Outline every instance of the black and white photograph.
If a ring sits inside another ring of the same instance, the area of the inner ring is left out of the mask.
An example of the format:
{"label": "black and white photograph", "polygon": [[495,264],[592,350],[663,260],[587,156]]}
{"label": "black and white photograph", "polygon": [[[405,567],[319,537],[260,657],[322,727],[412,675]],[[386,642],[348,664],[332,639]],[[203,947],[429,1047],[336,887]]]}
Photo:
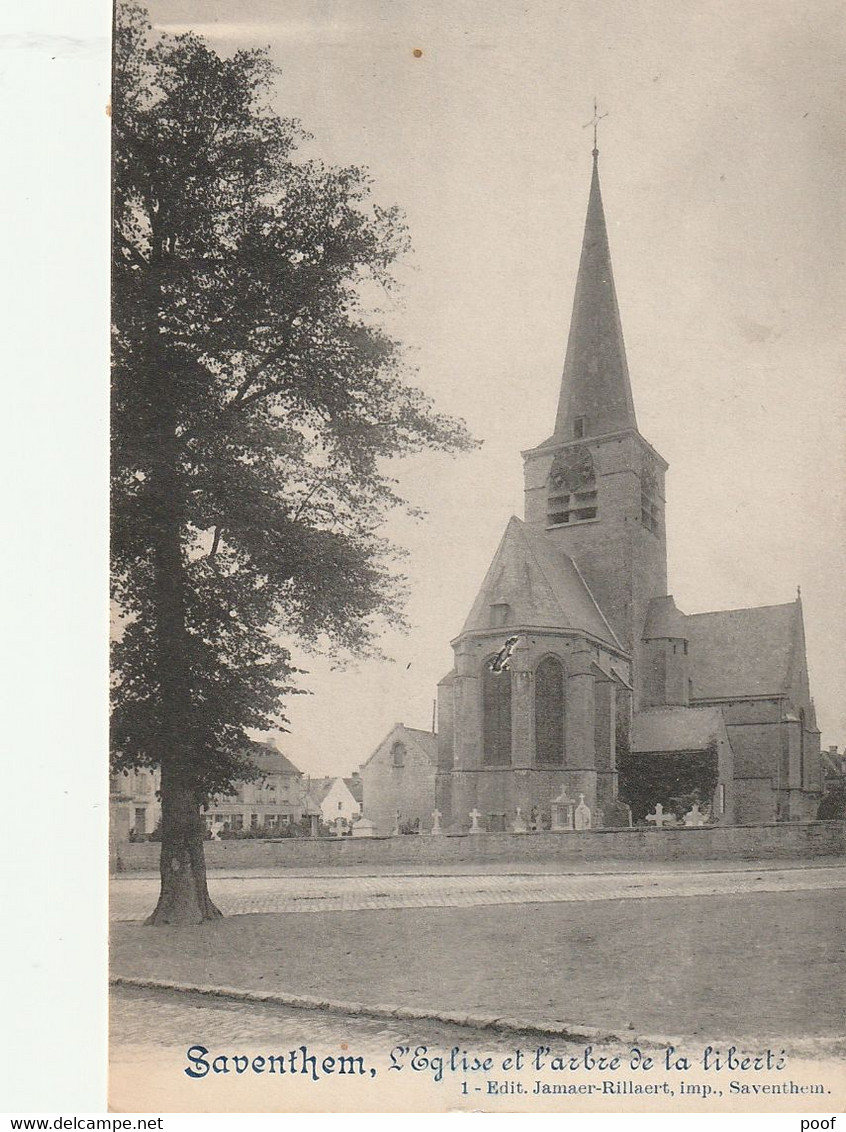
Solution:
{"label": "black and white photograph", "polygon": [[843,7],[829,0],[684,3],[669,0],[116,0],[112,46],[109,916],[109,1103],[113,1112],[841,1113],[846,1102],[846,458]]}

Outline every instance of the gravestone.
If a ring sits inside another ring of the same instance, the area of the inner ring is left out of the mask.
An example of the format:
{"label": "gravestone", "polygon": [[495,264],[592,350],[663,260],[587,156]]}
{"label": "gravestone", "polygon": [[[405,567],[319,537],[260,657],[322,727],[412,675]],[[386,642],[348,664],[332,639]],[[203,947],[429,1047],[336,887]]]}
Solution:
{"label": "gravestone", "polygon": [[551,802],[551,812],[552,816],[551,825],[552,830],[571,830],[575,828],[575,801],[569,798],[566,793],[566,789],[563,789],[560,795]]}
{"label": "gravestone", "polygon": [[591,810],[585,803],[583,794],[579,794],[579,804],[575,810],[575,829],[583,831],[591,829]]}
{"label": "gravestone", "polygon": [[675,817],[672,813],[668,814],[664,813],[662,803],[656,804],[654,813],[646,815],[646,821],[654,824],[656,828],[660,829],[666,824],[671,824],[675,822]]}
{"label": "gravestone", "polygon": [[597,825],[601,824],[606,828],[632,828],[632,817],[631,808],[619,799],[615,799],[604,806],[602,823],[597,819]]}
{"label": "gravestone", "polygon": [[469,832],[472,833],[480,833],[481,831],[478,823],[481,816],[480,811],[474,807],[474,809],[470,811],[468,816],[471,818],[471,826]]}
{"label": "gravestone", "polygon": [[694,803],[691,809],[684,816],[684,825],[687,827],[702,827],[706,822],[707,816],[699,810],[698,804]]}
{"label": "gravestone", "polygon": [[440,820],[443,815],[437,808],[432,812],[433,824],[431,834],[434,835],[442,835],[442,830],[440,824]]}
{"label": "gravestone", "polygon": [[512,824],[512,832],[516,834],[523,834],[528,832],[528,828],[522,814],[520,806],[516,807],[516,813],[515,818]]}

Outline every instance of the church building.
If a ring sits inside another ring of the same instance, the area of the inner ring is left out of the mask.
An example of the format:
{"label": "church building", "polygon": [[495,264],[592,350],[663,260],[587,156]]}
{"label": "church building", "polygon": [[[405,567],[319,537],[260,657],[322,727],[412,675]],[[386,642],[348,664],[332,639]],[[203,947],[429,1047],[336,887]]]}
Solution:
{"label": "church building", "polygon": [[487,829],[509,828],[516,813],[542,820],[562,793],[592,809],[594,826],[622,824],[620,800],[629,803],[638,822],[659,802],[666,812],[696,802],[713,821],[737,824],[814,818],[821,790],[819,740],[809,688],[800,598],[782,605],[685,615],[668,592],[665,517],[665,476],[669,466],[638,429],[615,289],[598,170],[596,148],[558,410],[551,436],[524,453],[525,519],[511,518],[465,624],[452,644],[456,664],[439,686],[436,803],[448,827],[464,830],[474,809]]}

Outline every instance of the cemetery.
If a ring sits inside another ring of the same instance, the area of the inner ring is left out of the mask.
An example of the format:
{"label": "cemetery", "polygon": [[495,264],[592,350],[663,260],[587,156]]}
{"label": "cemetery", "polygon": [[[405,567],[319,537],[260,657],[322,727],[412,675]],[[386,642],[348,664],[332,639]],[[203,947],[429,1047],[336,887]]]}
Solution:
{"label": "cemetery", "polygon": [[[466,833],[444,832],[440,810],[434,810],[426,832],[416,835],[373,836],[373,830],[366,825],[351,837],[245,840],[207,842],[205,848],[208,869],[279,866],[293,868],[367,866],[375,868],[413,865],[462,866],[485,862],[516,865],[522,862],[546,863],[552,870],[566,870],[569,862],[655,862],[727,860],[791,860],[834,857],[846,855],[846,823],[835,821],[786,822],[728,826],[705,824],[698,806],[693,805],[680,823],[658,803],[647,817],[650,826],[630,828],[595,828],[589,806],[565,797],[556,801],[552,829],[532,829],[522,813],[515,813],[507,826],[491,832],[482,827],[482,814],[476,807],[468,813]],[[154,842],[113,844],[110,863],[113,873],[157,869],[160,846]]]}

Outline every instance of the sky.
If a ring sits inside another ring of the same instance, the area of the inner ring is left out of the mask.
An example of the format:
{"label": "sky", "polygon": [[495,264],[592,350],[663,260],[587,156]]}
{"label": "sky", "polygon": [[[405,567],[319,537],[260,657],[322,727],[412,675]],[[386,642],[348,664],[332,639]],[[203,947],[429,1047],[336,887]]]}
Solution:
{"label": "sky", "polygon": [[846,419],[842,319],[845,306],[841,45],[846,17],[841,3],[765,0],[680,4],[675,0],[577,0],[568,3],[506,0],[154,0],[149,9],[155,26],[171,31],[194,29],[225,55],[240,47],[266,46],[281,71],[275,103],[282,114],[299,118],[313,136],[303,155],[369,168],[377,201],[402,207],[414,250],[397,268],[402,294],[386,303],[382,320],[405,344],[419,384],[443,410],[465,419],[482,448],[460,458],[429,454],[394,465],[403,493],[428,513],[421,523],[395,516],[386,532],[408,551],[410,633],[386,635],[381,645],[391,660],[360,662],[339,671],[335,658],[301,657],[310,694],[288,704],[291,731],[278,744],[306,774],[347,774],[367,759],[395,722],[430,729],[437,681],[452,667],[450,640],[458,635],[510,515],[522,515],[522,452],[552,432],[587,201],[591,163],[593,98],[606,116],[599,128],[600,170],[618,295],[640,431],[668,461],[667,514],[670,589],[684,613],[788,602],[801,584],[811,682],[823,744],[846,743],[846,547]]}

